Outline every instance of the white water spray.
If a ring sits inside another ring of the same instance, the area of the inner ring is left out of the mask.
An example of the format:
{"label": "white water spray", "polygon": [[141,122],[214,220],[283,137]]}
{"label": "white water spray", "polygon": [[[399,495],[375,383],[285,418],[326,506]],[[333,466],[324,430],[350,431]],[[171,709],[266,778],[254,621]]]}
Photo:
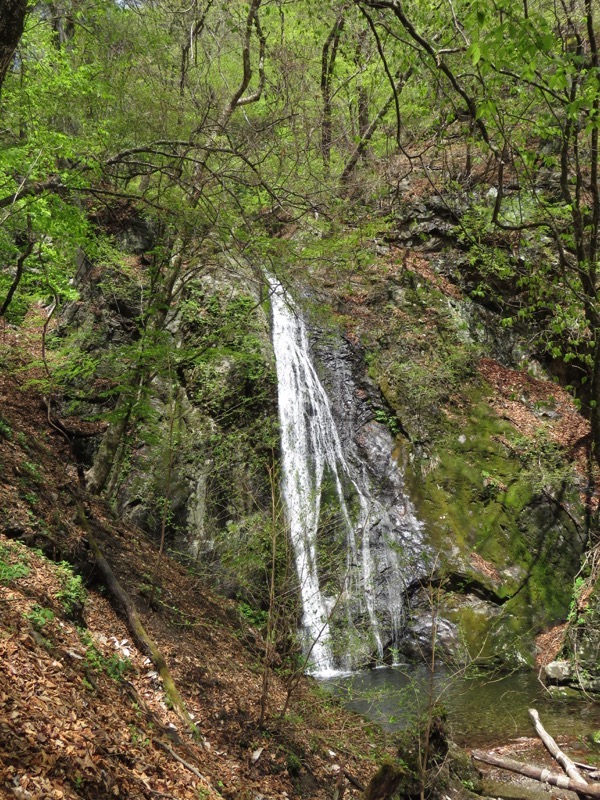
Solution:
{"label": "white water spray", "polygon": [[[386,596],[393,637],[397,639],[401,624],[404,581],[399,565],[397,549],[386,540],[382,546],[383,556],[376,568],[372,554],[370,534],[387,514],[381,503],[371,495],[368,478],[351,464],[343,449],[329,399],[312,363],[306,326],[296,306],[276,279],[269,276],[272,312],[272,334],[277,368],[282,457],[282,489],[300,586],[303,614],[301,631],[305,652],[310,653],[313,674],[328,675],[352,664],[351,654],[339,654],[335,658],[330,615],[340,615],[345,606],[348,629],[354,628],[353,617],[357,615],[368,622],[369,647],[383,657],[384,650],[376,608],[376,572],[386,573]],[[319,578],[317,547],[323,480],[326,472],[333,485],[344,529],[346,544],[346,573],[342,595],[336,598],[323,596]],[[347,493],[353,496],[353,515],[348,506]]]}

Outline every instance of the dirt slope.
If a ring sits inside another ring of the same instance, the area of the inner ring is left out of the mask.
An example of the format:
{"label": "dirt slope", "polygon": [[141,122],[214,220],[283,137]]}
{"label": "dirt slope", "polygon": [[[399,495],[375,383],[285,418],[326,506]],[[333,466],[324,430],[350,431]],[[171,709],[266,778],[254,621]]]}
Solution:
{"label": "dirt slope", "polygon": [[[286,690],[279,677],[272,675],[266,727],[258,729],[263,643],[260,635],[245,626],[232,603],[212,596],[183,567],[166,559],[162,563],[155,611],[148,608],[148,582],[157,554],[141,532],[119,524],[101,502],[87,496],[69,459],[68,443],[49,423],[42,399],[5,372],[0,375],[0,796],[24,798],[243,798],[330,797],[340,771],[345,769],[366,784],[385,748],[382,739],[359,719],[334,706],[307,679],[300,684],[287,715],[281,719]],[[129,630],[106,593],[86,539],[86,528],[94,534],[118,577],[136,603],[148,631],[165,655],[188,709],[200,730],[200,740],[195,742],[168,704],[154,666],[134,645]],[[348,786],[346,797],[359,796],[355,787]]]}

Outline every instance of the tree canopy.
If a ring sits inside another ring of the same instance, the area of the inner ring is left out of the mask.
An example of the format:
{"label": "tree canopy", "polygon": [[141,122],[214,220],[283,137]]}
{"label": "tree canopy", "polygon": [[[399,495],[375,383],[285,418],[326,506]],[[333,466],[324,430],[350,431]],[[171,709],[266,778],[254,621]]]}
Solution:
{"label": "tree canopy", "polygon": [[508,273],[520,292],[504,321],[523,320],[538,326],[541,345],[549,354],[578,364],[586,389],[595,443],[600,441],[600,366],[598,272],[600,189],[598,181],[598,137],[600,89],[597,10],[593,0],[506,0],[407,4],[398,0],[331,0],[325,4],[307,0],[252,0],[248,3],[59,0],[30,3],[10,1],[0,11],[0,187],[0,314],[17,321],[34,299],[56,302],[74,295],[73,277],[83,257],[105,264],[118,257],[110,230],[104,223],[107,209],[144,216],[158,236],[150,274],[155,296],[147,311],[167,307],[193,258],[206,264],[219,253],[256,254],[258,259],[283,258],[271,239],[284,226],[310,224],[321,232],[354,212],[354,199],[364,199],[383,216],[393,214],[402,170],[422,169],[442,193],[441,181],[431,171],[429,153],[461,148],[460,167],[446,170],[442,181],[468,189],[483,179],[494,190],[460,216],[464,234],[485,276]]}

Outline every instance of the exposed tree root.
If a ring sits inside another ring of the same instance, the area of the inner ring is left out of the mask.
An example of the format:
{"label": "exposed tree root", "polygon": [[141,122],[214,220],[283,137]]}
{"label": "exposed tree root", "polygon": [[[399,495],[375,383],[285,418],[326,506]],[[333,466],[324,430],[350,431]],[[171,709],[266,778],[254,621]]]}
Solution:
{"label": "exposed tree root", "polygon": [[345,769],[344,768],[343,773],[347,780],[356,788],[363,793],[365,790],[365,786],[354,776]]}
{"label": "exposed tree root", "polygon": [[150,658],[154,664],[161,678],[166,695],[176,713],[189,730],[195,739],[200,739],[200,734],[197,727],[191,718],[170,673],[165,659],[155,642],[151,639],[144,627],[136,608],[132,600],[122,587],[103,554],[93,534],[85,516],[83,509],[79,506],[78,510],[81,523],[85,530],[99,570],[106,586],[112,596],[118,603],[124,612],[127,625],[132,637],[136,643]]}
{"label": "exposed tree root", "polygon": [[363,800],[389,800],[396,792],[404,774],[404,770],[390,763],[384,763],[371,779],[364,791]]}

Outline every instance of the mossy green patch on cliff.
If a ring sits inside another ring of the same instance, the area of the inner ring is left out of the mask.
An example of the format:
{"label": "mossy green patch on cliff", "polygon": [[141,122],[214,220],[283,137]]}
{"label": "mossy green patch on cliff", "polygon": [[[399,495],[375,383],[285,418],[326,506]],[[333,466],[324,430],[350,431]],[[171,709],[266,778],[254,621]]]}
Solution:
{"label": "mossy green patch on cliff", "polygon": [[398,439],[398,458],[405,466],[406,489],[423,524],[432,551],[438,553],[435,571],[442,582],[448,576],[448,589],[442,598],[441,615],[458,625],[459,635],[470,657],[516,666],[533,663],[535,634],[567,615],[573,577],[577,572],[583,545],[576,521],[581,512],[576,482],[568,455],[555,441],[549,415],[543,417],[525,390],[513,398],[533,422],[521,432],[492,409],[489,390],[476,366],[484,354],[510,361],[513,355],[522,363],[525,355],[513,342],[504,342],[501,331],[487,336],[494,317],[466,307],[468,302],[447,297],[434,283],[433,261],[424,262],[405,253],[401,269],[381,282],[379,293],[387,296],[387,303],[364,305],[370,316],[368,330],[362,331],[370,377],[377,383],[399,428],[410,438],[410,444]]}
{"label": "mossy green patch on cliff", "polygon": [[566,617],[569,605],[571,581],[579,566],[580,546],[574,525],[558,504],[552,504],[539,492],[531,475],[510,445],[516,435],[514,428],[499,418],[486,403],[484,393],[480,389],[472,394],[472,404],[453,432],[442,437],[426,460],[413,459],[406,469],[407,488],[434,548],[440,555],[440,573],[459,573],[480,586],[488,598],[487,608],[445,599],[441,613],[458,624],[462,638],[470,657],[499,660],[508,664],[530,663],[533,658],[533,636],[550,624]]}
{"label": "mossy green patch on cliff", "polygon": [[599,558],[600,546],[597,542],[587,555],[583,567],[574,583],[570,608],[567,620],[568,624],[560,657],[569,660],[572,665],[570,682],[577,687],[594,692],[600,692],[600,563]]}

